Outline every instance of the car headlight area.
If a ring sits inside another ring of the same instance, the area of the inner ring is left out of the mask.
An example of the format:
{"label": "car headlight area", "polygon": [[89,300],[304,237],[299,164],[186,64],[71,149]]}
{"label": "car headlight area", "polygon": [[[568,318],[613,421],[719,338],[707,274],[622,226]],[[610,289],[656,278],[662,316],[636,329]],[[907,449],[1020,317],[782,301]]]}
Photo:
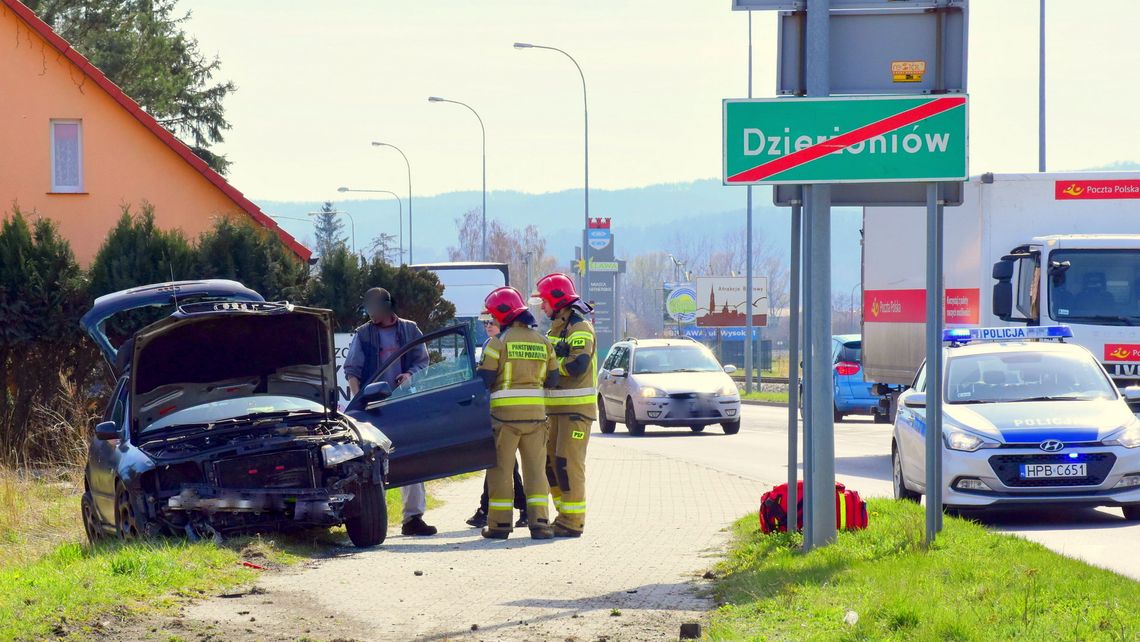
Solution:
{"label": "car headlight area", "polygon": [[651,387],[645,387],[640,390],[640,396],[643,398],[663,398],[668,396],[667,393],[659,389]]}
{"label": "car headlight area", "polygon": [[943,436],[946,447],[952,450],[967,452],[974,452],[983,448],[997,448],[999,444],[986,440],[975,434],[954,428],[950,428],[943,431]]}
{"label": "car headlight area", "polygon": [[1140,421],[1137,421],[1108,437],[1104,442],[1107,445],[1113,445],[1131,449],[1140,447]]}
{"label": "car headlight area", "polygon": [[363,449],[355,443],[342,443],[340,444],[326,444],[321,447],[321,454],[324,466],[327,468],[332,468],[346,462],[364,455]]}

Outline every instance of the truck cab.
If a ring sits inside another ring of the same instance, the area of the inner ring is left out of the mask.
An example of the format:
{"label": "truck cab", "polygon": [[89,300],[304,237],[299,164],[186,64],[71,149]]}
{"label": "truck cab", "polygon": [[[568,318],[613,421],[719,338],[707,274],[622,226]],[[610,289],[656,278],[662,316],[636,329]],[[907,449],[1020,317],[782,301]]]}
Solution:
{"label": "truck cab", "polygon": [[993,265],[993,314],[1003,321],[1033,325],[1064,324],[1072,328],[1075,341],[1090,350],[1101,362],[1120,389],[1140,383],[1140,238],[1133,235],[1052,235],[1033,238],[1030,243],[1014,248]]}

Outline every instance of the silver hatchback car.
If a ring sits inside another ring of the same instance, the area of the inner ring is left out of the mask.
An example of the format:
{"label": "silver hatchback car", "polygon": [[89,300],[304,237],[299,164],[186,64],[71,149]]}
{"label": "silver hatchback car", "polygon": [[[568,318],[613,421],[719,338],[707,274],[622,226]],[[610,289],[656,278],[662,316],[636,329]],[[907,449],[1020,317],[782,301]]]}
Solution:
{"label": "silver hatchback car", "polygon": [[736,370],[734,366],[722,366],[708,348],[690,339],[658,339],[640,340],[630,339],[614,344],[599,371],[598,384],[599,427],[603,433],[613,433],[618,422],[624,423],[629,433],[636,436],[642,435],[649,424],[664,426],[688,426],[693,432],[700,432],[708,425],[719,423],[725,434],[736,434],[740,428],[740,395],[736,385],[729,375]]}

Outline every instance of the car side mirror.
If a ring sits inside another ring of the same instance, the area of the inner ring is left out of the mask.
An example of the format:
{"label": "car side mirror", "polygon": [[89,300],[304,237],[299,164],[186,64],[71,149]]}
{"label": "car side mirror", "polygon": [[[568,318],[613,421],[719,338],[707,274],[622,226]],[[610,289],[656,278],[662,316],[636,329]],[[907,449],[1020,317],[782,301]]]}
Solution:
{"label": "car side mirror", "polygon": [[95,430],[95,435],[96,439],[106,441],[120,438],[121,434],[117,423],[113,421],[104,421],[96,425]]}
{"label": "car side mirror", "polygon": [[1140,386],[1130,386],[1125,388],[1121,391],[1125,400],[1130,403],[1140,402]]}
{"label": "car side mirror", "polygon": [[361,398],[366,404],[372,403],[376,403],[388,398],[392,395],[392,389],[390,384],[386,381],[380,381],[367,384],[360,394]]}
{"label": "car side mirror", "polygon": [[614,377],[622,377],[626,376],[626,372],[624,368],[615,368],[610,371],[610,375]]}
{"label": "car side mirror", "polygon": [[927,404],[926,395],[925,393],[915,393],[905,398],[904,405],[909,408],[925,408]]}
{"label": "car side mirror", "polygon": [[737,368],[733,365],[725,365],[723,368],[724,372],[731,375],[737,371]]}

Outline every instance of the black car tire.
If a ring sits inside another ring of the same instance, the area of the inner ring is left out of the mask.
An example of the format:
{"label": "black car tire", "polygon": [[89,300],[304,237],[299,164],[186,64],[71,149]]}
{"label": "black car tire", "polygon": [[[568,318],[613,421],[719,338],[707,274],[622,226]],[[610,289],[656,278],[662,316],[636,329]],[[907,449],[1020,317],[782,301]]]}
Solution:
{"label": "black car tire", "polygon": [[360,482],[355,489],[355,496],[351,501],[349,515],[345,521],[346,530],[353,545],[360,548],[376,547],[384,542],[388,528],[388,514],[385,489],[383,483]]}
{"label": "black car tire", "polygon": [[885,424],[892,423],[888,414],[884,412],[877,412],[877,411],[873,413],[874,423],[879,424]]}
{"label": "black car tire", "polygon": [[598,407],[598,422],[600,431],[605,434],[611,434],[615,432],[616,427],[616,423],[608,418],[603,401],[600,396],[597,403]]}
{"label": "black car tire", "polygon": [[95,512],[93,499],[89,491],[83,494],[81,501],[81,515],[85,533],[87,539],[90,544],[94,544],[103,539],[104,532]]}
{"label": "black car tire", "polygon": [[833,406],[833,419],[834,423],[838,423],[842,422],[844,415],[838,408]]}
{"label": "black car tire", "polygon": [[915,503],[919,503],[921,496],[919,493],[913,491],[906,487],[902,472],[901,457],[896,446],[892,445],[892,477],[893,495],[896,500],[903,500]]}
{"label": "black car tire", "polygon": [[1140,505],[1133,505],[1131,506],[1126,506],[1122,507],[1124,518],[1129,521],[1140,521]]}
{"label": "black car tire", "polygon": [[116,483],[116,501],[115,505],[116,519],[116,532],[119,539],[128,540],[144,537],[149,534],[147,520],[145,516],[139,514],[129,492],[123,483],[120,481]]}
{"label": "black car tire", "polygon": [[704,425],[691,425],[690,428],[693,433],[702,433],[706,426]]}
{"label": "black car tire", "polygon": [[625,421],[626,427],[630,435],[635,436],[642,436],[645,431],[645,425],[641,423],[637,420],[633,403],[631,398],[626,400]]}
{"label": "black car tire", "polygon": [[734,422],[722,422],[721,425],[724,434],[729,435],[733,435],[739,433],[741,422],[738,420]]}

